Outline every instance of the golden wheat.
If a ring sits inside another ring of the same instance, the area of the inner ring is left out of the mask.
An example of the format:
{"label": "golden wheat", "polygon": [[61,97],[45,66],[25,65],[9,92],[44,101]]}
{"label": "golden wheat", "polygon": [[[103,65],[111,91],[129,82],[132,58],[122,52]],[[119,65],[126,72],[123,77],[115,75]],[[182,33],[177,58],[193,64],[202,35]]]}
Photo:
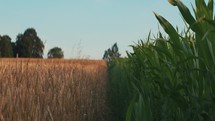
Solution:
{"label": "golden wheat", "polygon": [[79,60],[48,59],[0,59],[0,120],[5,121],[14,121],[12,120],[21,121],[46,121],[50,120],[59,121],[100,121],[105,120],[107,108],[106,103],[106,95],[107,69],[105,61]]}

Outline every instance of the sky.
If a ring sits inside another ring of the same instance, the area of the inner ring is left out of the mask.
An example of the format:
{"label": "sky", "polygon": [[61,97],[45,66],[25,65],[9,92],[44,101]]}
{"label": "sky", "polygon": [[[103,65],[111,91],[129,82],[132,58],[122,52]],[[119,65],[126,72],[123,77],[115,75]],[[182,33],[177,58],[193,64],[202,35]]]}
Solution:
{"label": "sky", "polygon": [[[155,34],[158,30],[158,22],[152,13],[155,12],[161,15],[167,19],[174,26],[178,26],[180,29],[184,27],[183,21],[177,8],[171,5],[165,0],[0,0],[0,35],[9,35],[15,42],[17,34],[23,33],[28,28],[32,28],[36,29],[38,35],[45,44],[44,58],[46,57],[48,50],[56,46],[63,49],[65,58],[69,59],[72,58],[77,58],[100,59],[103,57],[104,51],[111,47],[116,41],[122,56],[126,56],[126,51],[133,52],[129,45],[133,45],[141,39],[143,40],[147,38],[149,31]],[[182,0],[184,4],[190,6],[193,0]]]}

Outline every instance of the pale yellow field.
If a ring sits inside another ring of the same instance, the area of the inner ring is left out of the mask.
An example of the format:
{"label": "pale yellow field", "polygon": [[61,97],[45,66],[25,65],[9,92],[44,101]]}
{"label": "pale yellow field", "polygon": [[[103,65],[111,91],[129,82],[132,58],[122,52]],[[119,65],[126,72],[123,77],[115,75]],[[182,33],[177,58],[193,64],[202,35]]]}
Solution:
{"label": "pale yellow field", "polygon": [[106,96],[107,70],[107,66],[105,61],[97,60],[99,61],[91,60],[82,60],[44,59],[0,59],[0,120],[3,121],[104,121],[108,115],[107,116]]}

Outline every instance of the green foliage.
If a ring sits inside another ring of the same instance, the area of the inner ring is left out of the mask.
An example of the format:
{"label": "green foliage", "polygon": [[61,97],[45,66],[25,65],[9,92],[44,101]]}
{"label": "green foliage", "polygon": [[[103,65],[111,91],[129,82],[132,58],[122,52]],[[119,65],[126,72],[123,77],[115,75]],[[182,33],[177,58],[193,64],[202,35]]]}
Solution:
{"label": "green foliage", "polygon": [[119,50],[116,42],[112,47],[113,48],[108,48],[110,49],[106,50],[103,56],[103,59],[109,61],[111,61],[116,58],[118,58],[122,55],[119,53]]}
{"label": "green foliage", "polygon": [[128,107],[127,107],[132,96],[130,91],[129,90],[129,72],[127,64],[127,59],[122,59],[116,59],[110,62],[109,63],[109,71],[108,69],[109,74],[108,91],[108,102],[111,114],[109,114],[113,117],[111,117],[111,121],[124,121],[125,119],[126,112]]}
{"label": "green foliage", "polygon": [[43,56],[44,45],[40,38],[38,37],[35,29],[33,28],[29,28],[23,33],[25,34],[20,34],[17,36],[16,45],[16,49],[19,57],[23,57],[38,58],[42,58]]}
{"label": "green foliage", "polygon": [[1,37],[0,35],[0,57],[13,57],[13,50],[11,44],[11,39],[8,35],[5,35]]}
{"label": "green foliage", "polygon": [[161,121],[159,120],[167,121],[211,121],[215,120],[215,44],[214,40],[215,36],[214,32],[215,28],[213,11],[213,0],[209,0],[207,5],[204,0],[195,0],[196,8],[194,9],[195,17],[193,17],[188,8],[179,0],[169,1],[174,3],[178,8],[183,18],[188,25],[188,31],[183,35],[179,35],[176,29],[163,17],[157,14],[154,15],[170,38],[163,38],[161,35],[159,38],[155,39],[153,43],[140,41],[137,45],[133,46],[133,53],[128,53],[131,81],[130,89],[134,90],[132,99],[130,102],[127,112],[126,121]]}
{"label": "green foliage", "polygon": [[64,56],[64,54],[61,48],[57,47],[53,47],[55,48],[50,49],[48,53],[48,58],[63,58]]}

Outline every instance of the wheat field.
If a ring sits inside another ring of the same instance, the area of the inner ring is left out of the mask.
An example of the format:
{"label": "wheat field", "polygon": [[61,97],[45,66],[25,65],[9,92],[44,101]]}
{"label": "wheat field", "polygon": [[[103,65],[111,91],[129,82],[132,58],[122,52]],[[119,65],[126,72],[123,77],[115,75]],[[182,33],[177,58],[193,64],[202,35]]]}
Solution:
{"label": "wheat field", "polygon": [[106,102],[106,85],[108,77],[107,72],[107,65],[105,61],[98,60],[75,60],[53,59],[0,59],[0,120],[3,121],[105,121],[108,116]]}

